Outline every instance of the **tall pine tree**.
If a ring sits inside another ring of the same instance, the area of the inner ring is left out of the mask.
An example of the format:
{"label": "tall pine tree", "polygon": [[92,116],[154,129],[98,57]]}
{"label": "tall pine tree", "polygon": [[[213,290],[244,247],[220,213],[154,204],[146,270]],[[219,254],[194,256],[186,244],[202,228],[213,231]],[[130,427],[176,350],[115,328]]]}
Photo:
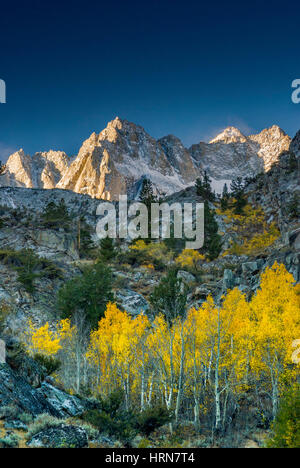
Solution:
{"label": "tall pine tree", "polygon": [[234,209],[235,214],[242,215],[243,213],[243,208],[247,205],[247,201],[245,197],[245,185],[243,180],[240,176],[232,181],[230,188],[231,190],[232,196],[235,198]]}
{"label": "tall pine tree", "polygon": [[229,204],[229,194],[227,185],[226,182],[223,188],[221,200],[221,210],[224,211],[228,208]]}
{"label": "tall pine tree", "polygon": [[205,201],[204,206],[204,233],[205,235],[204,240],[204,244],[202,248],[202,252],[206,254],[211,261],[217,258],[221,252],[222,246],[221,236],[218,233],[218,225],[215,216],[214,210],[211,210],[207,201]]}
{"label": "tall pine tree", "polygon": [[106,237],[100,241],[99,259],[104,262],[108,263],[110,262],[116,257],[117,253],[114,243],[114,240],[108,237]]}
{"label": "tall pine tree", "polygon": [[208,175],[206,170],[204,172],[202,178],[197,178],[195,186],[197,195],[200,196],[205,200],[211,201],[211,202],[215,200],[215,195],[212,190],[211,185],[211,180]]}
{"label": "tall pine tree", "polygon": [[154,194],[153,185],[151,181],[149,179],[145,178],[143,181],[143,183],[139,198],[139,201],[143,203],[147,208],[148,212],[148,239],[144,239],[145,242],[148,243],[151,241],[151,204],[157,202],[157,198]]}

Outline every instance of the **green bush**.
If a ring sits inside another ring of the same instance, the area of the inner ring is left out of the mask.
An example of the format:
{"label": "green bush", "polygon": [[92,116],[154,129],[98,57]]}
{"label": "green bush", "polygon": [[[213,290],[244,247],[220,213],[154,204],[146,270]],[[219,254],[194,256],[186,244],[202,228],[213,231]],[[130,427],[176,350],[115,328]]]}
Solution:
{"label": "green bush", "polygon": [[64,199],[61,199],[60,203],[57,206],[55,202],[50,202],[46,207],[41,217],[41,226],[52,229],[63,229],[67,231],[70,230],[71,218],[66,207]]}
{"label": "green bush", "polygon": [[63,277],[62,272],[54,263],[47,259],[40,257],[31,249],[23,249],[19,251],[0,249],[0,261],[15,270],[18,274],[18,280],[29,293],[33,293],[35,289],[34,285],[34,281],[39,278],[45,277],[50,279],[61,278]]}
{"label": "green bush", "polygon": [[108,302],[113,300],[112,287],[112,274],[109,268],[99,262],[95,266],[84,269],[82,276],[76,277],[65,284],[60,290],[58,294],[58,307],[61,312],[63,318],[68,318],[73,316],[77,311],[85,314],[92,327],[96,326],[103,315]]}
{"label": "green bush", "polygon": [[59,370],[61,366],[61,364],[60,360],[53,357],[40,354],[35,354],[34,356],[34,360],[44,367],[47,371],[47,375],[50,375]]}
{"label": "green bush", "polygon": [[21,439],[21,437],[16,434],[10,434],[5,437],[0,439],[0,447],[5,448],[16,448],[19,446],[19,442]]}
{"label": "green bush", "polygon": [[0,419],[6,419],[10,420],[18,418],[19,413],[20,411],[17,407],[12,405],[7,405],[9,406],[2,406],[0,409]]}
{"label": "green bush", "polygon": [[159,314],[163,314],[170,325],[176,317],[183,317],[186,311],[187,297],[187,289],[181,278],[177,278],[177,269],[171,269],[166,276],[162,278],[158,286],[155,287],[153,292],[150,296],[150,303],[155,315]]}
{"label": "green bush", "polygon": [[277,416],[273,424],[272,430],[273,434],[272,438],[268,441],[267,446],[270,448],[300,448],[300,384],[296,383],[282,398]]}
{"label": "green bush", "polygon": [[136,422],[136,426],[139,432],[146,436],[148,436],[154,431],[167,423],[171,422],[172,418],[172,413],[162,406],[158,406],[146,409],[137,416]]}
{"label": "green bush", "polygon": [[99,399],[99,409],[90,410],[82,415],[82,419],[96,428],[101,432],[107,433],[108,435],[113,436],[121,440],[124,445],[130,446],[132,441],[137,434],[137,430],[135,426],[135,416],[134,414],[123,409],[124,395],[123,391],[115,391],[105,399]]}
{"label": "green bush", "polygon": [[46,413],[38,416],[31,425],[30,425],[28,429],[28,433],[26,435],[27,440],[31,439],[32,437],[40,432],[52,427],[57,427],[61,426],[62,422],[63,421],[50,415]]}
{"label": "green bush", "polygon": [[104,262],[110,262],[116,257],[117,253],[114,243],[113,239],[107,237],[107,238],[102,239],[100,243],[99,255],[99,259]]}

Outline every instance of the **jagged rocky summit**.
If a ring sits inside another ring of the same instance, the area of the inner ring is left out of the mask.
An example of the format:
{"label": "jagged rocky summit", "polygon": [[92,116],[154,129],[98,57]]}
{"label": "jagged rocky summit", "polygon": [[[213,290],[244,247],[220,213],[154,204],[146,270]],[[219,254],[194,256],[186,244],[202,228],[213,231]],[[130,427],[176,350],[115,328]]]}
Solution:
{"label": "jagged rocky summit", "polygon": [[290,137],[276,125],[256,135],[245,136],[237,128],[229,127],[208,143],[199,142],[187,149],[177,137],[169,135],[157,140],[153,138],[140,126],[117,117],[107,125],[105,129],[98,134],[94,133],[84,142],[73,163],[63,151],[40,152],[31,157],[20,150],[11,155],[7,163],[7,170],[0,180],[0,186],[51,189],[56,188],[69,190],[95,198],[111,200],[117,200],[120,194],[127,194],[132,198],[136,198],[140,190],[145,177],[150,179],[158,193],[169,195],[190,186],[205,169],[213,180],[213,188],[220,193],[225,183],[239,176],[245,177],[268,171],[283,152],[289,149],[291,142]]}

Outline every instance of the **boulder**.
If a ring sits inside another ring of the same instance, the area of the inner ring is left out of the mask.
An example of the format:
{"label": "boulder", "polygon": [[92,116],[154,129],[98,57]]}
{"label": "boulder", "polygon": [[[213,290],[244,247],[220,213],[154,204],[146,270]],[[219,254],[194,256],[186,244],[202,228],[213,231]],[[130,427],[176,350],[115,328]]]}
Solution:
{"label": "boulder", "polygon": [[81,427],[64,424],[55,427],[51,427],[44,430],[36,434],[28,441],[27,445],[32,448],[86,448],[88,445],[88,438],[85,430]]}
{"label": "boulder", "polygon": [[35,389],[21,376],[7,364],[0,364],[0,406],[15,406],[20,413],[25,412],[35,416],[40,414],[47,413],[54,416],[59,417],[59,414],[54,407],[46,401],[40,393]]}
{"label": "boulder", "polygon": [[232,270],[228,269],[226,269],[224,270],[223,279],[223,289],[225,290],[234,288],[236,284],[236,278]]}
{"label": "boulder", "polygon": [[190,284],[194,283],[196,280],[196,278],[192,274],[188,272],[183,270],[179,270],[177,274],[177,278],[182,280],[185,283],[189,285]]}
{"label": "boulder", "polygon": [[132,315],[137,315],[143,312],[145,312],[149,309],[149,305],[145,298],[140,294],[130,289],[126,289],[117,292],[116,296],[119,303],[121,304],[122,308]]}
{"label": "boulder", "polygon": [[63,418],[71,416],[73,417],[81,414],[88,409],[89,405],[87,401],[74,396],[68,394],[47,382],[43,382],[40,389],[37,390],[37,393],[53,408],[54,408],[59,418]]}

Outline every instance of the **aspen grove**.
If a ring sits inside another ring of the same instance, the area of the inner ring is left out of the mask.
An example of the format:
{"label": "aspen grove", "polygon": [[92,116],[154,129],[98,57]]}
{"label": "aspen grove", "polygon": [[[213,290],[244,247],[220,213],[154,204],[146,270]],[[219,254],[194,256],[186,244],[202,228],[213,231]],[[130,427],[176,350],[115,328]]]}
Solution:
{"label": "aspen grove", "polygon": [[300,365],[292,361],[293,343],[300,338],[300,303],[299,288],[284,266],[275,263],[272,267],[268,267],[261,276],[260,289],[249,299],[237,288],[228,291],[218,305],[210,295],[201,306],[187,310],[184,315],[176,316],[170,321],[160,314],[151,319],[145,314],[133,316],[119,309],[115,303],[108,302],[104,316],[95,329],[89,329],[84,318],[80,315],[58,322],[55,329],[50,329],[48,322],[41,327],[30,324],[24,338],[26,349],[32,355],[41,354],[49,358],[58,358],[61,364],[60,369],[56,371],[55,378],[64,383],[72,393],[86,392],[90,395],[106,397],[117,389],[123,389],[125,410],[143,410],[158,404],[173,412],[173,425],[192,420],[197,430],[204,424],[210,425],[214,431],[223,430],[231,419],[234,409],[247,394],[255,395],[263,412],[265,403],[271,408],[272,418],[276,416],[279,398],[283,391],[296,381]]}

